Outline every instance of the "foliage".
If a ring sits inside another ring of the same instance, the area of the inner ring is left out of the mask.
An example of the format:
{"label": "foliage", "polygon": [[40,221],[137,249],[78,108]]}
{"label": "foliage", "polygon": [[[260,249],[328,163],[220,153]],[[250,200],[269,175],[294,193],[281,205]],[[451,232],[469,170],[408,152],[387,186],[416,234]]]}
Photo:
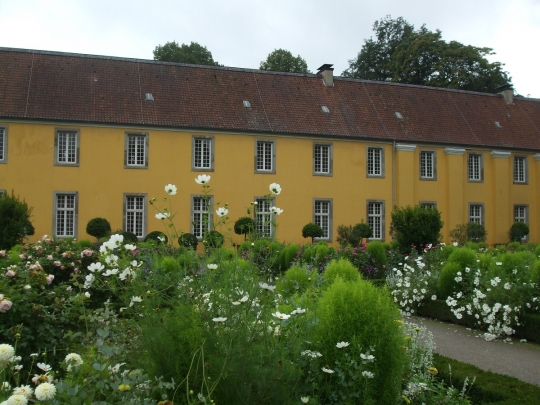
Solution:
{"label": "foliage", "polygon": [[123,231],[119,233],[123,236],[124,243],[136,243],[138,242],[138,238],[133,232],[127,231]]}
{"label": "foliage", "polygon": [[235,222],[234,227],[234,232],[239,235],[244,235],[244,240],[246,240],[248,234],[250,234],[254,232],[255,226],[254,220],[250,217],[241,217]]}
{"label": "foliage", "polygon": [[294,57],[291,52],[283,49],[276,49],[268,55],[266,60],[261,62],[259,69],[263,70],[296,73],[311,73],[308,69],[306,61],[298,55],[299,56]]}
{"label": "foliage", "polygon": [[440,231],[444,224],[441,218],[440,212],[435,208],[426,208],[418,206],[413,206],[399,207],[395,206],[392,212],[392,219],[390,231],[394,239],[403,253],[408,253],[413,246],[420,252],[425,245],[437,245],[441,237]]}
{"label": "foliage", "polygon": [[318,224],[312,223],[308,223],[303,227],[302,232],[302,237],[304,238],[311,237],[312,239],[312,245],[314,242],[314,238],[318,238],[324,236],[324,233],[322,229]]}
{"label": "foliage", "polygon": [[86,233],[98,239],[108,236],[111,232],[111,227],[109,221],[104,218],[98,217],[90,220],[86,227]]}
{"label": "foliage", "polygon": [[528,225],[523,222],[517,222],[512,225],[508,234],[510,241],[514,241],[521,242],[529,233],[529,229]]}
{"label": "foliage", "polygon": [[278,291],[286,296],[297,294],[303,294],[316,278],[316,274],[311,270],[304,267],[296,266],[291,266],[279,280],[276,285]]}
{"label": "foliage", "polygon": [[332,260],[325,270],[324,274],[324,278],[330,282],[334,282],[338,277],[348,282],[357,281],[360,277],[358,269],[353,266],[348,260],[344,259]]}
{"label": "foliage", "polygon": [[168,237],[163,232],[157,231],[153,231],[146,235],[144,242],[153,241],[159,244],[163,243],[165,246],[168,242]]}
{"label": "foliage", "polygon": [[469,223],[467,226],[467,236],[469,241],[478,242],[484,242],[486,239],[487,233],[483,225],[476,223]]}
{"label": "foliage", "polygon": [[32,210],[23,199],[22,202],[17,195],[15,197],[13,190],[11,194],[6,193],[0,196],[0,249],[4,249],[8,250],[17,244],[22,242],[26,236],[34,235],[34,228],[30,220]]}
{"label": "foliage", "polygon": [[350,238],[350,242],[352,246],[357,246],[362,243],[364,238],[369,238],[372,236],[373,232],[370,226],[362,221],[362,222],[353,226]]}
{"label": "foliage", "polygon": [[388,259],[382,242],[378,241],[372,241],[367,244],[366,250],[366,254],[368,254],[374,267],[376,268],[378,273],[384,274],[386,267],[388,263]]}
{"label": "foliage", "polygon": [[442,268],[439,276],[438,295],[444,299],[447,297],[451,296],[454,292],[458,291],[459,285],[457,280],[462,276],[462,271],[464,271],[460,265],[456,262],[447,262]]}
{"label": "foliage", "polygon": [[154,60],[169,62],[183,63],[216,66],[220,66],[218,62],[214,61],[212,54],[206,47],[192,41],[189,45],[185,44],[180,45],[175,41],[167,42],[163,45],[159,45],[153,50]]}
{"label": "foliage", "polygon": [[343,72],[341,76],[384,81],[485,92],[493,92],[496,88],[510,83],[511,79],[500,62],[489,62],[487,58],[495,53],[491,48],[465,45],[455,41],[446,42],[442,39],[441,30],[431,31],[424,26],[417,30],[409,23],[401,17],[396,19],[386,16],[385,18],[375,22],[373,28],[376,37],[366,40],[356,58],[349,61],[349,68]]}
{"label": "foliage", "polygon": [[464,245],[468,240],[468,233],[467,235],[468,224],[458,224],[455,228],[451,230],[449,234],[453,241],[460,245]]}
{"label": "foliage", "polygon": [[352,231],[352,225],[348,226],[344,225],[339,225],[337,228],[337,240],[341,247],[345,247],[346,246],[350,243],[350,239]]}
{"label": "foliage", "polygon": [[190,233],[184,233],[178,238],[178,242],[179,246],[183,246],[189,249],[196,250],[199,242],[196,236]]}
{"label": "foliage", "polygon": [[224,241],[224,236],[220,232],[213,230],[206,233],[203,239],[203,242],[207,248],[219,248],[223,245]]}

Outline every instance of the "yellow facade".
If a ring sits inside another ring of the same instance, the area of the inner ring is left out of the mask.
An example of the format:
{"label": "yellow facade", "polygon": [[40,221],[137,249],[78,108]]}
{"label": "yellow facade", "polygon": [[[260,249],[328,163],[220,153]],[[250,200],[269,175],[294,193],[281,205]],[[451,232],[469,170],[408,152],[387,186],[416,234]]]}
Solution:
{"label": "yellow facade", "polygon": [[[147,197],[145,233],[164,230],[164,224],[154,216],[157,212],[147,201],[153,198],[162,201],[165,185],[171,183],[178,187],[177,195],[169,197],[177,229],[191,233],[191,196],[201,194],[202,188],[193,180],[200,174],[211,174],[210,193],[214,199],[214,207],[228,203],[230,229],[239,217],[244,216],[254,198],[267,194],[269,183],[279,183],[283,191],[275,200],[275,205],[285,211],[277,219],[277,239],[286,242],[306,243],[301,234],[302,227],[314,219],[314,199],[331,200],[331,242],[336,242],[336,227],[366,221],[369,201],[382,202],[384,207],[383,220],[384,240],[392,240],[389,234],[392,206],[416,205],[420,203],[436,203],[444,222],[443,236],[446,242],[450,242],[449,233],[456,225],[469,222],[470,204],[481,206],[489,244],[508,242],[507,232],[514,221],[514,206],[527,207],[527,220],[531,229],[529,240],[540,241],[539,212],[540,161],[538,154],[487,149],[468,149],[435,145],[410,144],[350,139],[211,132],[199,132],[165,129],[12,121],[2,121],[0,125],[7,134],[6,162],[0,165],[0,190],[13,191],[34,208],[32,220],[36,230],[33,240],[44,234],[54,234],[54,193],[77,192],[76,239],[92,239],[84,230],[90,218],[107,217],[113,229],[125,228],[124,194],[143,194]],[[55,164],[55,134],[64,129],[78,132],[78,161],[76,165]],[[148,166],[144,168],[126,168],[124,155],[127,133],[147,134]],[[192,170],[193,136],[211,137],[213,144],[213,170]],[[255,144],[257,140],[275,141],[275,173],[255,173]],[[331,175],[314,175],[314,144],[331,145]],[[367,175],[368,147],[382,151],[382,174],[372,177]],[[434,152],[434,179],[421,179],[421,152]],[[471,153],[481,155],[481,181],[469,181],[469,157]],[[514,184],[514,156],[526,158],[526,180],[524,184]],[[244,239],[232,232],[233,240],[238,243]]]}

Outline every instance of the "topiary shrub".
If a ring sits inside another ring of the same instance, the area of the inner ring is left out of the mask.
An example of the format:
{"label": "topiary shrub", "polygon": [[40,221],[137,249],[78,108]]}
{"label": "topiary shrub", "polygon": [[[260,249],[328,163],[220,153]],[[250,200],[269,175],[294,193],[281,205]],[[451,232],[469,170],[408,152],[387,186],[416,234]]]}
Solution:
{"label": "topiary shrub", "polygon": [[31,215],[32,209],[24,200],[20,201],[18,196],[15,196],[13,190],[11,195],[7,194],[0,196],[0,250],[8,250],[17,244],[22,243],[25,237],[34,234],[35,230],[29,219]]}
{"label": "topiary shrub", "polygon": [[183,246],[189,249],[196,250],[199,242],[197,238],[194,234],[188,233],[184,233],[178,238],[178,242],[179,246]]}
{"label": "topiary shrub", "polygon": [[332,260],[326,268],[324,274],[324,278],[330,282],[334,282],[337,277],[339,277],[345,281],[350,282],[354,282],[361,278],[358,270],[352,263],[345,259],[339,259],[337,260]]}
{"label": "topiary shrub", "polygon": [[467,224],[467,233],[468,241],[477,242],[484,242],[486,239],[487,233],[483,225],[476,223],[471,223]]}
{"label": "topiary shrub", "polygon": [[128,231],[122,231],[121,234],[122,235],[124,239],[123,240],[124,243],[131,243],[129,244],[137,243],[139,240],[137,236],[132,232]]}
{"label": "topiary shrub", "polygon": [[442,237],[440,233],[444,223],[441,219],[440,212],[435,208],[426,208],[418,206],[410,207],[412,206],[400,207],[395,206],[392,212],[392,220],[390,228],[391,235],[398,245],[402,253],[408,253],[413,245],[420,253],[424,246],[428,244],[436,245]]}
{"label": "topiary shrub", "polygon": [[312,241],[312,245],[314,242],[314,238],[317,238],[325,236],[324,235],[323,229],[317,224],[313,223],[309,223],[304,226],[302,230],[302,234],[303,238],[306,238],[311,237]]}
{"label": "topiary shrub", "polygon": [[438,286],[438,292],[437,296],[445,299],[453,294],[453,292],[457,290],[459,286],[458,283],[455,279],[458,277],[458,273],[463,271],[459,263],[455,262],[447,262],[443,267],[440,272]]}
{"label": "topiary shrub", "polygon": [[203,240],[204,243],[207,248],[219,248],[223,245],[224,241],[224,237],[220,232],[213,230],[206,233]]}
{"label": "topiary shrub", "polygon": [[86,229],[86,233],[98,239],[108,236],[111,232],[111,227],[109,221],[104,218],[98,217],[90,220],[87,224]]}
{"label": "topiary shrub", "polygon": [[244,235],[244,240],[248,239],[247,238],[247,235],[253,233],[255,226],[254,220],[250,217],[241,217],[235,222],[234,227],[234,232],[239,235]]}
{"label": "topiary shrub", "polygon": [[[310,360],[315,363],[307,375],[316,379],[320,376],[320,381],[314,380],[312,385],[316,391],[319,404],[398,404],[405,361],[404,348],[404,336],[397,320],[401,319],[401,315],[387,292],[374,286],[368,281],[360,279],[348,282],[338,277],[333,284],[324,292],[318,303],[316,314],[318,319],[311,341],[315,342],[312,349],[321,353],[322,357]],[[336,347],[339,342],[349,343],[344,347]],[[324,369],[331,370],[331,375],[324,373]],[[326,382],[331,378],[334,383]],[[362,358],[367,360],[355,361]]]}
{"label": "topiary shrub", "polygon": [[[168,242],[168,237],[163,232],[157,231],[153,231],[146,235],[144,242],[153,241],[157,243],[162,243],[167,244]],[[165,238],[164,239],[164,240],[161,239]]]}
{"label": "topiary shrub", "polygon": [[526,238],[530,231],[528,225],[523,222],[517,222],[512,225],[508,234],[510,241],[514,241],[519,242]]}
{"label": "topiary shrub", "polygon": [[353,246],[357,246],[363,242],[363,240],[371,237],[373,233],[371,227],[367,224],[363,222],[356,224],[353,228],[350,237],[352,247]]}
{"label": "topiary shrub", "polygon": [[475,251],[468,248],[458,248],[453,251],[448,258],[448,261],[451,262],[458,263],[462,271],[465,267],[469,267],[473,266],[476,262],[477,258]]}

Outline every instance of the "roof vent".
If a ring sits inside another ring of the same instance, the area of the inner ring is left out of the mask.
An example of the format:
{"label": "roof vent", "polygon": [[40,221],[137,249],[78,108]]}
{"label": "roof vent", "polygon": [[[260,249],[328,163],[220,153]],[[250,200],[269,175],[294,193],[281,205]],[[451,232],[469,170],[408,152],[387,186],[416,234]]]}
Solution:
{"label": "roof vent", "polygon": [[400,112],[395,112],[395,115],[398,120],[403,121],[403,117]]}
{"label": "roof vent", "polygon": [[322,107],[321,105],[321,109],[325,114],[329,114],[330,112],[329,108],[327,106],[323,105]]}
{"label": "roof vent", "polygon": [[327,86],[333,87],[334,86],[333,75],[333,71],[334,69],[332,68],[333,64],[323,64],[322,66],[318,68],[318,74],[322,75],[324,85]]}
{"label": "roof vent", "polygon": [[511,85],[510,84],[506,84],[497,88],[495,91],[498,94],[502,95],[504,99],[507,104],[513,104],[513,89]]}
{"label": "roof vent", "polygon": [[495,121],[494,123],[495,125],[498,129],[502,129],[503,128],[501,124],[499,123],[501,122]]}
{"label": "roof vent", "polygon": [[243,107],[246,108],[251,108],[251,105],[249,101],[245,100],[243,100]]}
{"label": "roof vent", "polygon": [[153,93],[146,93],[145,97],[145,101],[150,102],[154,102],[154,98],[152,94]]}

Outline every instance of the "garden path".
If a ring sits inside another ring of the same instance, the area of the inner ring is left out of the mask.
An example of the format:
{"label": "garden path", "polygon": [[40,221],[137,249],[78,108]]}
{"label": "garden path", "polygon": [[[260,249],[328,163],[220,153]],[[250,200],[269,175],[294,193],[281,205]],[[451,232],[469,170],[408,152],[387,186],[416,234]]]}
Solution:
{"label": "garden path", "polygon": [[512,342],[494,341],[489,342],[484,339],[481,332],[469,329],[463,326],[425,318],[413,317],[410,321],[426,328],[431,332],[436,346],[435,352],[444,356],[466,363],[471,364],[481,369],[511,376],[528,383],[540,386],[540,345],[533,343],[524,343],[517,339],[513,339]]}

